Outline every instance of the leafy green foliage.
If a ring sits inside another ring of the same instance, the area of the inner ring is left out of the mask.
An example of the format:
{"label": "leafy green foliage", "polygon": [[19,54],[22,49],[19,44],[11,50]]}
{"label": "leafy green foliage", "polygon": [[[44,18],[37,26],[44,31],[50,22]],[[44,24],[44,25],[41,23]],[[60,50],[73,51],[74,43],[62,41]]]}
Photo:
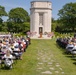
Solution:
{"label": "leafy green foliage", "polygon": [[55,21],[54,18],[52,18],[52,30],[53,32],[57,29],[56,28],[58,24],[56,19]]}
{"label": "leafy green foliage", "polygon": [[30,31],[30,23],[28,22],[24,22],[26,23],[22,23],[26,26],[25,27],[24,33],[28,31]]}
{"label": "leafy green foliage", "polygon": [[0,23],[1,25],[3,21],[0,17]]}
{"label": "leafy green foliage", "polygon": [[16,32],[17,33],[22,32],[23,33],[30,29],[30,25],[29,27],[30,24],[27,22],[28,23],[24,22],[26,23],[20,23],[8,22],[7,24],[8,32]]}
{"label": "leafy green foliage", "polygon": [[58,15],[60,16],[59,20],[64,26],[65,27],[69,28],[70,29],[71,28],[74,32],[76,25],[76,3],[69,3],[65,4],[61,10],[60,9]]}
{"label": "leafy green foliage", "polygon": [[28,12],[22,8],[18,7],[18,8],[11,9],[9,13],[9,21],[16,22],[14,23],[19,23],[26,22],[28,17],[29,17]]}
{"label": "leafy green foliage", "polygon": [[2,6],[0,6],[0,17],[5,16],[7,16],[7,14],[4,7]]}
{"label": "leafy green foliage", "polygon": [[7,27],[9,32],[14,32],[19,33],[20,32],[24,33],[30,29],[30,25],[29,27],[30,24],[27,22],[30,22],[30,18],[27,11],[22,8],[18,7],[18,8],[11,9],[9,13],[9,18],[7,23]]}
{"label": "leafy green foliage", "polygon": [[2,22],[3,22],[2,18],[3,16],[7,16],[7,14],[4,7],[2,6],[0,6],[0,30],[1,28]]}

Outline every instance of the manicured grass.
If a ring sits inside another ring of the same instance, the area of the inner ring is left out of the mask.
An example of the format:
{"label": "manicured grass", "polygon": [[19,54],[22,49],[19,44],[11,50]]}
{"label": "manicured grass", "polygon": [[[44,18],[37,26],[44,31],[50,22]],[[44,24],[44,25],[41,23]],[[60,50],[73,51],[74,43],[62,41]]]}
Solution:
{"label": "manicured grass", "polygon": [[[75,61],[74,59],[73,61],[71,55],[68,55],[64,53],[65,51],[65,50],[61,48],[56,44],[55,39],[50,39],[52,40],[31,40],[31,46],[30,44],[28,48],[27,49],[27,50],[23,55],[23,60],[18,60],[17,63],[16,62],[13,66],[13,69],[9,70],[0,69],[0,75],[40,75],[40,73],[36,71],[37,69],[37,65],[39,61],[37,60],[38,56],[37,53],[38,55],[38,51],[42,51],[44,53],[48,53],[47,56],[49,55],[49,56],[53,54],[54,56],[51,58],[53,59],[60,64],[60,65],[65,73],[64,75],[76,75],[76,65],[72,63],[76,62]],[[52,74],[53,75],[57,75],[57,74]],[[49,67],[44,68],[46,69]],[[55,66],[55,64],[52,65]],[[58,74],[59,75],[60,75],[62,74]],[[46,67],[46,64],[45,65]]]}

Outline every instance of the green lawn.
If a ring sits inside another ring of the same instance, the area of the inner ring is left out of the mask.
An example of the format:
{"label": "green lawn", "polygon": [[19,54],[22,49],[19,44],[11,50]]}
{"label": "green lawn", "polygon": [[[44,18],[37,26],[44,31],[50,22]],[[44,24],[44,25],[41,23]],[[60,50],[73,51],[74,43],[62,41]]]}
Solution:
{"label": "green lawn", "polygon": [[[68,55],[64,54],[64,51],[66,51],[57,46],[56,41],[55,43],[55,39],[50,39],[52,40],[31,40],[31,46],[30,44],[28,48],[27,49],[27,50],[23,55],[23,60],[18,60],[17,63],[14,63],[13,68],[12,70],[8,70],[0,69],[0,75],[71,75],[76,75],[76,65],[72,63],[76,62],[75,61],[74,59],[73,61],[71,55]],[[44,70],[45,72],[47,70],[49,70],[53,73],[51,74],[43,74]],[[56,70],[54,71],[53,69],[53,71],[48,68],[50,68],[49,66],[51,66]],[[59,63],[60,67],[58,68],[59,67],[54,66],[58,63]],[[48,62],[52,62],[52,63],[53,64],[48,66]],[[43,69],[39,70],[38,69],[38,65],[40,69],[41,68]],[[59,70],[59,68],[63,68],[62,69],[62,71]],[[40,61],[41,63],[43,64],[39,65]],[[57,70],[59,73],[55,73]],[[46,61],[43,61],[44,58]],[[62,74],[60,73],[62,72],[64,73]],[[52,61],[53,59],[53,62]]]}

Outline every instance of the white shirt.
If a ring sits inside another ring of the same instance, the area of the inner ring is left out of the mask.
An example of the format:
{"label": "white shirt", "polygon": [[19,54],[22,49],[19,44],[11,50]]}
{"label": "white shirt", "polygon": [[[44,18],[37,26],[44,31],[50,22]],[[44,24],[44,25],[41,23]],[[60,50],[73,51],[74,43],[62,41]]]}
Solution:
{"label": "white shirt", "polygon": [[13,59],[13,56],[11,55],[7,56],[5,53],[4,58],[8,58]]}
{"label": "white shirt", "polygon": [[74,47],[74,45],[72,44],[68,44],[66,48],[67,50],[68,48],[69,47]]}

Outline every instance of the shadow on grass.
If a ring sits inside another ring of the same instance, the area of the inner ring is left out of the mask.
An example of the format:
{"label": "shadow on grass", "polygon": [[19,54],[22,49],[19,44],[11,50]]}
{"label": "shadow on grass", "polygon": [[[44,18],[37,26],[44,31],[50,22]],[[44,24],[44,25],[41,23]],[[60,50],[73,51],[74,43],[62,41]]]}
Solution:
{"label": "shadow on grass", "polygon": [[55,46],[63,52],[61,53],[67,57],[71,57],[72,56],[70,52],[67,53],[65,48],[64,48],[60,46],[56,43],[55,42]]}
{"label": "shadow on grass", "polygon": [[56,43],[54,45],[60,50],[58,51],[62,51],[62,54],[66,57],[73,61],[73,64],[76,65],[76,55],[74,56],[73,57],[71,53],[67,53],[65,48],[64,48],[60,46]]}
{"label": "shadow on grass", "polygon": [[71,58],[72,58],[72,55],[66,55],[66,57]]}
{"label": "shadow on grass", "polygon": [[62,50],[66,50],[60,46],[56,43],[55,42],[55,46],[60,49]]}
{"label": "shadow on grass", "polygon": [[55,46],[62,51],[62,54],[66,55],[66,51],[65,48],[60,47],[56,42],[55,45]]}
{"label": "shadow on grass", "polygon": [[2,64],[0,67],[0,70],[11,70],[12,68],[7,67]]}
{"label": "shadow on grass", "polygon": [[11,70],[9,68],[1,67],[0,70]]}
{"label": "shadow on grass", "polygon": [[76,65],[76,61],[72,63],[74,64],[75,65]]}

